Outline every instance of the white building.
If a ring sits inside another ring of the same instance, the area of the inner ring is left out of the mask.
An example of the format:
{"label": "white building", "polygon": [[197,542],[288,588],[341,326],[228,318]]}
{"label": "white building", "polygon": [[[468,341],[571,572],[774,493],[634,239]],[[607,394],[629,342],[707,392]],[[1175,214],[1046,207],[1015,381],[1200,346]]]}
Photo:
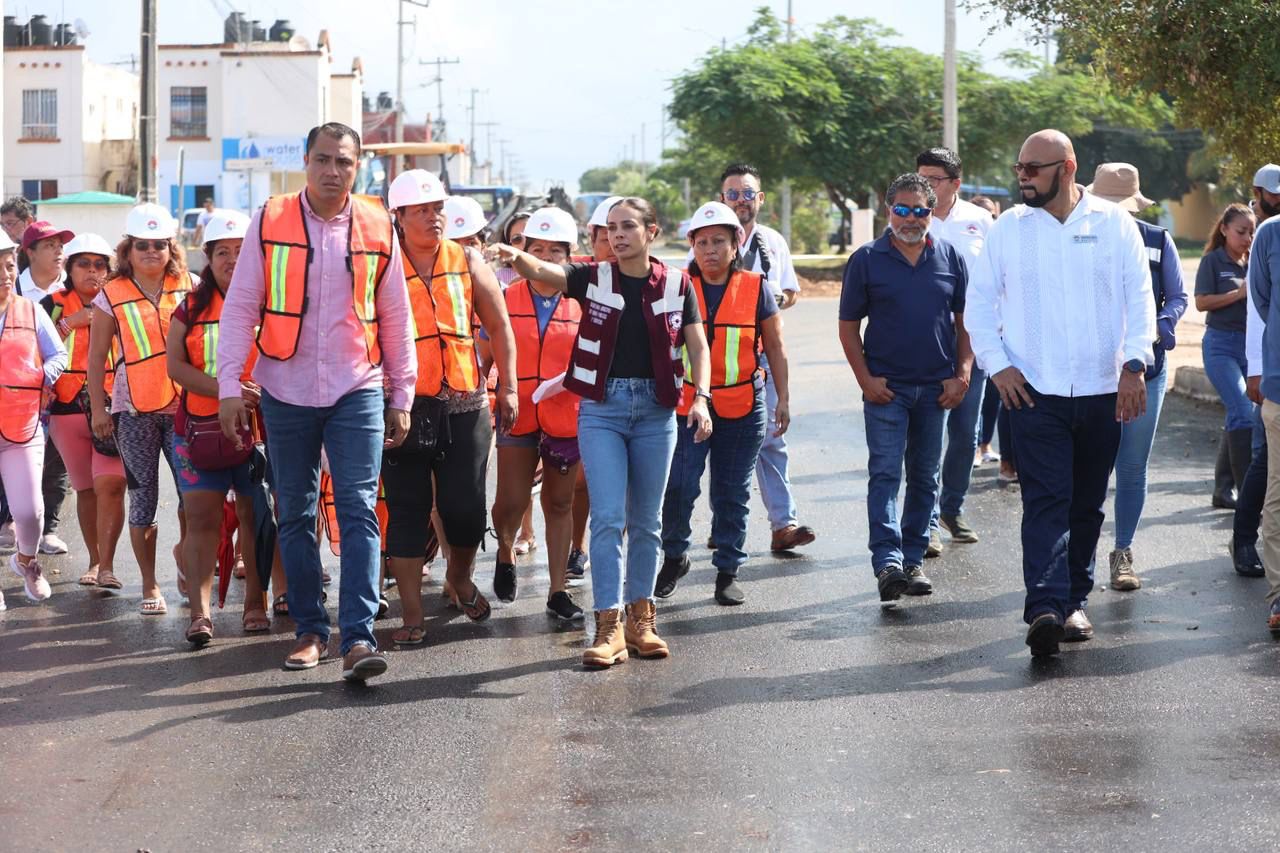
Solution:
{"label": "white building", "polygon": [[[361,62],[355,59],[350,73],[334,74],[328,36],[322,31],[316,49],[296,35],[286,43],[256,42],[245,44],[159,45],[157,73],[158,198],[177,213],[213,197],[216,206],[251,211],[270,195],[303,187],[303,158],[305,137],[310,128],[329,121],[339,121],[360,131],[362,96]],[[241,171],[244,160],[271,160],[271,166]],[[182,155],[182,171],[179,175],[179,151]]]}
{"label": "white building", "polygon": [[133,195],[136,191],[136,149],[139,90],[138,76],[121,68],[96,64],[87,60],[84,45],[9,46],[3,49],[3,84],[4,122],[3,195],[21,194],[35,201],[85,191],[107,191]]}

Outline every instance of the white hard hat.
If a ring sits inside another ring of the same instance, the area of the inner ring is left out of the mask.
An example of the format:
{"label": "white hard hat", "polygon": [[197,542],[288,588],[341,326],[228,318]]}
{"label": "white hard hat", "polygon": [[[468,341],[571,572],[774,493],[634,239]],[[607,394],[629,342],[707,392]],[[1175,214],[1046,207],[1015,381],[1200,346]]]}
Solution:
{"label": "white hard hat", "polygon": [[393,210],[407,206],[444,201],[448,197],[440,177],[423,169],[414,169],[403,172],[394,179],[388,191],[388,207]]}
{"label": "white hard hat", "polygon": [[177,223],[169,213],[167,209],[156,203],[143,203],[134,207],[129,213],[126,219],[126,236],[141,238],[171,239],[177,235]]}
{"label": "white hard hat", "polygon": [[745,239],[745,232],[736,214],[726,205],[720,202],[712,201],[704,204],[695,211],[689,222],[687,233],[691,242],[696,231],[701,228],[714,225],[726,226],[734,229],[740,245]]}
{"label": "white hard hat", "polygon": [[214,241],[225,239],[244,239],[250,223],[249,217],[238,211],[223,209],[218,209],[213,212],[203,230],[203,242],[205,246]]}
{"label": "white hard hat", "polygon": [[588,223],[588,227],[600,226],[607,227],[607,218],[609,210],[618,202],[622,200],[623,196],[609,196],[596,207],[592,214]]}
{"label": "white hard hat", "polygon": [[530,215],[523,233],[526,241],[533,239],[562,243],[567,243],[572,247],[577,243],[578,233],[577,223],[573,216],[561,208],[554,206],[547,206],[537,210]]}
{"label": "white hard hat", "polygon": [[3,230],[0,230],[0,254],[17,249],[17,244],[15,244]]}
{"label": "white hard hat", "polygon": [[481,205],[474,199],[466,196],[451,196],[444,203],[445,225],[445,237],[449,239],[458,239],[472,236],[478,233],[487,226],[488,222]]}
{"label": "white hard hat", "polygon": [[94,254],[103,256],[109,259],[114,256],[114,251],[104,238],[96,234],[81,232],[64,246],[64,257],[68,259],[78,254]]}

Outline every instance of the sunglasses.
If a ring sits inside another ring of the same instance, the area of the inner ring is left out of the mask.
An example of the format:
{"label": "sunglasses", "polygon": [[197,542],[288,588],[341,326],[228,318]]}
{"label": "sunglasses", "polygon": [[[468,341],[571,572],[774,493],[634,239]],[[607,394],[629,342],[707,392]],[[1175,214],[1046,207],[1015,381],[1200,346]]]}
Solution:
{"label": "sunglasses", "polygon": [[1065,159],[1060,160],[1047,163],[1029,163],[1015,162],[1012,167],[1015,175],[1021,174],[1029,178],[1036,178],[1041,169],[1060,165],[1066,162]]}
{"label": "sunglasses", "polygon": [[135,239],[132,244],[134,248],[141,252],[156,251],[163,251],[169,248],[169,240],[147,240]]}
{"label": "sunglasses", "polygon": [[749,202],[754,200],[760,194],[756,191],[751,189],[745,189],[740,191],[735,189],[730,189],[721,194],[727,200],[732,202],[741,199]]}
{"label": "sunglasses", "polygon": [[890,209],[893,214],[902,218],[913,216],[918,219],[925,219],[931,215],[932,208],[926,207],[913,207],[899,204],[895,204]]}
{"label": "sunglasses", "polygon": [[105,272],[109,270],[109,263],[104,259],[95,260],[87,258],[78,258],[72,266],[80,269],[93,270],[101,272]]}

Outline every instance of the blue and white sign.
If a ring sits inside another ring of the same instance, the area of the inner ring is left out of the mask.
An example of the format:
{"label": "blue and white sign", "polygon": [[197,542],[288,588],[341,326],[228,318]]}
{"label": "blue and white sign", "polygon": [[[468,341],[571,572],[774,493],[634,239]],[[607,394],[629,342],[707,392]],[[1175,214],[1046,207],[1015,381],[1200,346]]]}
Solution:
{"label": "blue and white sign", "polygon": [[267,159],[272,160],[272,169],[276,171],[303,171],[305,167],[303,160],[305,144],[305,137],[246,137],[242,138],[222,138],[222,157],[224,170],[228,160]]}

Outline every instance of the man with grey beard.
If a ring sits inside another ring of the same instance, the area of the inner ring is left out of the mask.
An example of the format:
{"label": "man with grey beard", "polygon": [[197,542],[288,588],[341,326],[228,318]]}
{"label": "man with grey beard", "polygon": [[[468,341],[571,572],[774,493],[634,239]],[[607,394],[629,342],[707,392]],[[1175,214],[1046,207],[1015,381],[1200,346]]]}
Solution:
{"label": "man with grey beard", "polygon": [[[968,388],[973,359],[963,321],[967,280],[966,264],[952,244],[931,239],[928,230],[936,196],[928,181],[914,172],[896,177],[885,194],[889,227],[880,238],[855,250],[846,267],[839,310],[839,335],[846,357],[863,394],[869,477],[867,505],[872,562],[882,605],[890,605],[902,595],[928,595],[933,586],[922,570],[936,496],[946,411],[960,405]],[[896,500],[906,464],[906,491],[901,515]]]}

